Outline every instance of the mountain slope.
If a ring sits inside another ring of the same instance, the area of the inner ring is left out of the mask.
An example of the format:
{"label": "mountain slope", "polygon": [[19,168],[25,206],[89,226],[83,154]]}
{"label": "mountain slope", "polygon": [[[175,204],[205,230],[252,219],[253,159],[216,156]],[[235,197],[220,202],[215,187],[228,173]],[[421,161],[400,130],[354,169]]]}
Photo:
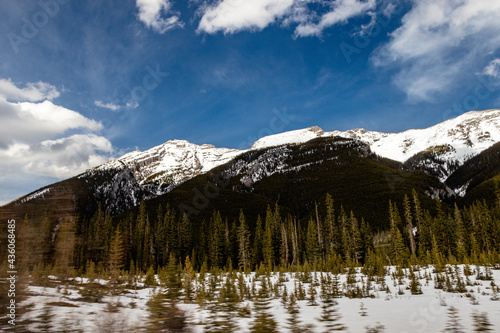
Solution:
{"label": "mountain slope", "polygon": [[341,204],[348,214],[351,210],[369,221],[373,228],[386,228],[388,224],[387,218],[388,200],[399,201],[414,189],[424,198],[423,203],[431,207],[432,198],[443,198],[449,195],[446,188],[439,180],[420,171],[404,171],[401,163],[382,158],[371,152],[368,145],[358,140],[335,137],[325,137],[311,140],[301,145],[292,144],[247,151],[229,162],[214,169],[209,173],[200,175],[188,181],[166,194],[149,201],[148,206],[154,210],[161,204],[174,204],[179,210],[187,213],[191,221],[197,226],[203,219],[208,220],[214,210],[220,210],[222,215],[234,219],[238,218],[239,209],[243,209],[249,223],[255,223],[257,215],[265,213],[266,206],[278,203],[284,212],[288,212],[299,218],[305,218],[314,212],[315,205],[323,203],[326,193],[330,193],[335,200],[336,209],[339,211]]}
{"label": "mountain slope", "polygon": [[252,149],[260,149],[277,145],[288,144],[298,144],[306,142],[314,138],[337,136],[356,139],[367,143],[372,151],[380,156],[404,163],[408,161],[407,168],[425,170],[438,177],[443,181],[460,165],[470,158],[500,141],[500,110],[489,110],[485,111],[472,111],[425,129],[413,129],[398,133],[385,133],[356,129],[343,132],[341,131],[325,132],[318,127],[313,127],[305,129],[278,134],[262,138],[253,145]]}

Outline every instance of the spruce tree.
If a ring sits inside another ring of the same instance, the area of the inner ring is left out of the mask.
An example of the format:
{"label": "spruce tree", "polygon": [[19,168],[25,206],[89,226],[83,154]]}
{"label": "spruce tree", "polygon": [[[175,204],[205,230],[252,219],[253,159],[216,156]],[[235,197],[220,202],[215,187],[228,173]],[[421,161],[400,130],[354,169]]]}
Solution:
{"label": "spruce tree", "polygon": [[188,327],[187,318],[184,312],[178,308],[176,304],[170,303],[167,300],[168,297],[160,291],[154,294],[147,303],[149,315],[146,328],[148,332],[188,332]]}
{"label": "spruce tree", "polygon": [[262,220],[260,216],[261,215],[258,215],[256,224],[255,231],[253,246],[253,259],[254,267],[258,267],[263,260],[263,243],[264,231],[262,225]]}
{"label": "spruce tree", "polygon": [[315,221],[311,218],[308,223],[307,233],[306,240],[306,258],[308,262],[313,263],[318,256],[319,254],[319,245],[318,240],[317,225]]}
{"label": "spruce tree", "polygon": [[301,323],[299,317],[300,310],[295,296],[292,292],[289,297],[289,300],[286,308],[289,315],[287,319],[287,324],[286,328],[290,330],[290,332],[295,333],[302,333],[302,328],[300,324]]}
{"label": "spruce tree", "polygon": [[273,315],[269,312],[270,306],[269,290],[267,284],[266,279],[262,277],[261,282],[261,287],[256,296],[254,300],[254,304],[255,316],[253,321],[250,325],[250,332],[255,333],[278,333],[278,327]]}
{"label": "spruce tree", "polygon": [[473,313],[473,320],[474,332],[476,332],[493,331],[492,326],[493,326],[490,322],[488,318],[487,313],[475,313],[477,312]]}
{"label": "spruce tree", "polygon": [[411,253],[412,255],[416,255],[416,245],[414,237],[413,216],[411,211],[411,207],[409,199],[407,195],[405,194],[403,201],[404,214],[406,223],[407,230],[410,242],[410,247]]}
{"label": "spruce tree", "polygon": [[462,330],[464,328],[463,327],[460,323],[460,317],[458,311],[455,307],[451,306],[448,310],[448,321],[446,327],[443,332],[444,333],[464,333],[466,332]]}
{"label": "spruce tree", "polygon": [[271,270],[273,266],[274,262],[273,238],[272,220],[269,213],[270,209],[268,206],[268,213],[266,217],[265,224],[263,239],[263,250],[262,248],[264,264],[267,269]]}
{"label": "spruce tree", "polygon": [[121,231],[119,227],[115,231],[111,242],[109,258],[109,269],[112,274],[117,274],[120,269],[124,266],[125,254],[125,249],[123,243],[123,239]]}
{"label": "spruce tree", "polygon": [[240,222],[237,233],[238,247],[238,257],[239,267],[245,272],[250,269],[251,262],[250,241],[250,232],[246,223],[246,220],[242,210],[240,211],[239,222]]}
{"label": "spruce tree", "polygon": [[337,308],[338,302],[334,299],[334,295],[332,293],[328,293],[323,295],[321,316],[318,320],[323,323],[326,328],[324,332],[326,333],[334,331],[343,331],[347,329],[343,324],[339,323],[341,316]]}

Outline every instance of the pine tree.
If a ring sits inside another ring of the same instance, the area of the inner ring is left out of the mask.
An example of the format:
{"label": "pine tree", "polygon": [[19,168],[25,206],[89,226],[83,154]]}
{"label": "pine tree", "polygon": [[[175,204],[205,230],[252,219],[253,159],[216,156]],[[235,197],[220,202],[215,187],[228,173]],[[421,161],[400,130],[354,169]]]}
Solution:
{"label": "pine tree", "polygon": [[166,281],[166,287],[167,289],[166,296],[170,303],[173,304],[177,303],[181,294],[182,286],[181,271],[176,259],[172,252],[169,257],[169,261],[166,268],[167,272]]}
{"label": "pine tree", "polygon": [[334,295],[332,293],[328,293],[323,296],[321,318],[320,316],[319,321],[323,323],[326,328],[325,333],[336,331],[343,331],[347,329],[343,324],[339,323],[341,316],[337,308],[338,302],[334,299]]}
{"label": "pine tree", "polygon": [[238,244],[238,259],[240,269],[246,271],[250,269],[251,262],[250,241],[250,232],[246,223],[246,220],[242,210],[240,212],[239,220],[240,224],[238,228],[237,234]]}
{"label": "pine tree", "polygon": [[176,304],[169,303],[165,294],[161,292],[157,292],[147,303],[149,314],[148,322],[146,328],[148,332],[186,332],[188,328],[187,318],[184,312],[178,308]]}
{"label": "pine tree", "polygon": [[271,307],[270,305],[269,292],[266,280],[263,277],[261,280],[262,285],[254,301],[255,316],[253,321],[250,326],[250,332],[255,333],[277,333],[278,331],[276,322],[273,316],[269,311]]}
{"label": "pine tree", "polygon": [[355,262],[359,262],[362,257],[362,241],[357,219],[355,217],[353,212],[351,210],[349,221],[350,229],[349,227],[350,237],[349,236],[350,243],[351,257]]}
{"label": "pine tree", "polygon": [[445,329],[442,333],[465,333],[465,331],[462,331],[463,327],[460,323],[460,317],[458,311],[455,307],[451,306],[448,310],[448,321]]}
{"label": "pine tree", "polygon": [[319,255],[319,247],[318,238],[317,225],[315,221],[314,222],[312,218],[309,221],[307,230],[306,243],[306,257],[307,261],[313,263],[315,260]]}
{"label": "pine tree", "polygon": [[300,324],[301,323],[299,317],[300,310],[295,296],[292,292],[289,297],[289,300],[286,308],[289,315],[287,319],[287,324],[286,328],[290,330],[290,332],[295,333],[303,333],[302,328]]}
{"label": "pine tree", "polygon": [[258,215],[255,229],[255,233],[253,245],[253,259],[254,267],[258,267],[259,265],[263,260],[263,241],[264,233],[262,225],[262,220],[260,216],[261,215]]}
{"label": "pine tree", "polygon": [[410,242],[410,247],[411,253],[412,255],[416,255],[416,245],[414,237],[413,217],[412,215],[410,202],[408,196],[405,194],[403,201],[404,214],[406,222],[407,230]]}
{"label": "pine tree", "polygon": [[125,251],[123,243],[123,239],[121,231],[119,227],[115,231],[115,232],[111,242],[109,258],[109,268],[112,273],[115,274],[124,266],[125,255]]}
{"label": "pine tree", "polygon": [[493,326],[490,322],[488,318],[487,313],[473,313],[473,320],[474,332],[476,332],[493,331],[492,326]]}
{"label": "pine tree", "polygon": [[188,302],[192,302],[194,299],[194,295],[193,284],[196,279],[196,273],[194,270],[189,256],[187,256],[184,265],[183,275],[182,282],[183,288],[185,292],[185,300]]}
{"label": "pine tree", "polygon": [[400,223],[399,213],[397,211],[397,207],[393,206],[391,202],[389,202],[389,208],[391,226],[390,233],[390,246],[391,256],[394,261],[393,264],[400,265],[404,263],[407,257],[407,249],[404,243],[402,235],[398,227]]}
{"label": "pine tree", "polygon": [[265,224],[263,239],[263,256],[264,264],[268,269],[272,269],[274,261],[273,238],[272,226],[271,225],[272,221],[271,217],[272,213],[270,213],[270,207],[268,207],[268,212],[266,217]]}
{"label": "pine tree", "polygon": [[55,258],[56,262],[54,268],[56,272],[60,277],[64,277],[73,276],[74,260],[74,253],[76,240],[74,226],[74,222],[67,219],[62,222],[59,231],[57,235],[55,247]]}

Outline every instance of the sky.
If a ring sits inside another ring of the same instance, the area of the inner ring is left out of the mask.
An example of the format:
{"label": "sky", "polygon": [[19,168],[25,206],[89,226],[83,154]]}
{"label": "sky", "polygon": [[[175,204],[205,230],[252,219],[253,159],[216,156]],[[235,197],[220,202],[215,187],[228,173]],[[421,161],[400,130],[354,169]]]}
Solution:
{"label": "sky", "polygon": [[37,0],[0,1],[0,205],[48,184],[77,175],[90,168],[134,150],[145,150],[173,139],[182,139],[198,144],[208,143],[219,147],[248,148],[261,136],[318,125],[326,131],[362,128],[375,131],[394,132],[428,127],[471,110],[500,109],[500,0],[118,0]]}

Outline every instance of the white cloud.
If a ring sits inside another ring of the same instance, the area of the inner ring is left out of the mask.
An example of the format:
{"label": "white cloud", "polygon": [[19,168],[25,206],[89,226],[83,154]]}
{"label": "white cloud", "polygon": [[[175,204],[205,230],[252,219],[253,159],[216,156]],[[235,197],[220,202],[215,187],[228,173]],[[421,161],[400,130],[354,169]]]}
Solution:
{"label": "white cloud", "polygon": [[[180,19],[179,14],[171,11],[172,4],[170,0],[136,0],[136,5],[139,11],[138,17],[140,21],[144,23],[146,27],[150,28],[156,32],[162,34],[171,29],[183,27],[184,23]],[[166,18],[162,17],[162,14],[171,16]]]}
{"label": "white cloud", "polygon": [[199,24],[198,31],[200,31],[212,34],[221,31],[225,33],[234,33],[243,30],[262,30],[289,12],[294,4],[295,0],[223,0],[212,6],[208,6],[205,10]]}
{"label": "white cloud", "polygon": [[28,83],[25,88],[20,88],[15,85],[10,79],[0,79],[0,96],[2,96],[6,99],[12,101],[29,101],[34,102],[44,100],[46,99],[51,100],[60,96],[60,94],[55,87],[47,83],[41,82],[32,83]]}
{"label": "white cloud", "polygon": [[[350,18],[366,14],[371,9],[376,8],[376,0],[340,0],[330,1],[308,0],[222,0],[212,5],[205,6],[200,9],[202,16],[198,28],[198,32],[205,32],[211,34],[221,31],[226,34],[235,33],[244,30],[261,30],[274,23],[281,22],[282,25],[287,27],[293,24],[298,24],[295,30],[295,37],[320,36],[323,30],[334,25],[347,22]],[[317,9],[327,7],[327,12],[319,15],[317,10],[309,8],[310,3]]]}
{"label": "white cloud", "polygon": [[49,101],[38,103],[25,102],[13,103],[7,101],[0,96],[0,146],[9,144],[13,142],[29,142],[35,140],[52,138],[57,135],[62,134],[68,130],[75,129],[82,129],[92,131],[96,131],[102,129],[102,124],[87,118],[77,112],[56,105]]}
{"label": "white cloud", "polygon": [[484,68],[483,73],[485,75],[491,76],[496,78],[500,76],[500,58],[498,58],[493,60]]}
{"label": "white cloud", "polygon": [[119,110],[121,107],[122,106],[111,103],[105,103],[101,101],[97,100],[93,103],[98,107],[105,108],[110,110],[115,111]]}
{"label": "white cloud", "polygon": [[500,2],[487,0],[413,0],[413,7],[402,19],[402,25],[391,34],[391,40],[374,53],[373,62],[376,66],[400,66],[400,70],[394,77],[395,84],[406,93],[411,100],[432,100],[438,94],[449,89],[452,84],[461,76],[477,72],[476,66],[487,61],[492,52],[496,52],[500,47]]}
{"label": "white cloud", "polygon": [[27,173],[63,179],[76,175],[90,168],[103,163],[109,160],[107,156],[113,152],[113,148],[111,142],[104,137],[93,134],[76,134],[68,137],[54,140],[47,140],[37,143],[30,144],[22,143],[16,143],[11,145],[6,149],[0,149],[0,166],[6,167],[16,165],[20,165],[23,171]]}
{"label": "white cloud", "polygon": [[[54,177],[60,179],[71,177],[88,169],[109,160],[114,150],[110,141],[106,138],[93,133],[102,129],[102,123],[90,119],[75,111],[56,105],[48,99],[56,95],[55,88],[49,84],[41,82],[34,84],[27,83],[26,88],[19,88],[9,80],[2,79],[0,85],[0,169],[7,178],[9,174],[18,177],[20,172],[40,176]],[[83,133],[76,133],[66,134],[70,131],[78,131]],[[37,103],[31,102],[43,100]]]}
{"label": "white cloud", "polygon": [[370,0],[364,1],[358,0],[336,0],[332,5],[332,10],[322,15],[318,22],[305,22],[296,27],[295,32],[295,36],[299,37],[314,36],[320,36],[324,29],[340,23],[346,23],[351,18],[367,14],[368,12],[376,7],[376,0]]}

